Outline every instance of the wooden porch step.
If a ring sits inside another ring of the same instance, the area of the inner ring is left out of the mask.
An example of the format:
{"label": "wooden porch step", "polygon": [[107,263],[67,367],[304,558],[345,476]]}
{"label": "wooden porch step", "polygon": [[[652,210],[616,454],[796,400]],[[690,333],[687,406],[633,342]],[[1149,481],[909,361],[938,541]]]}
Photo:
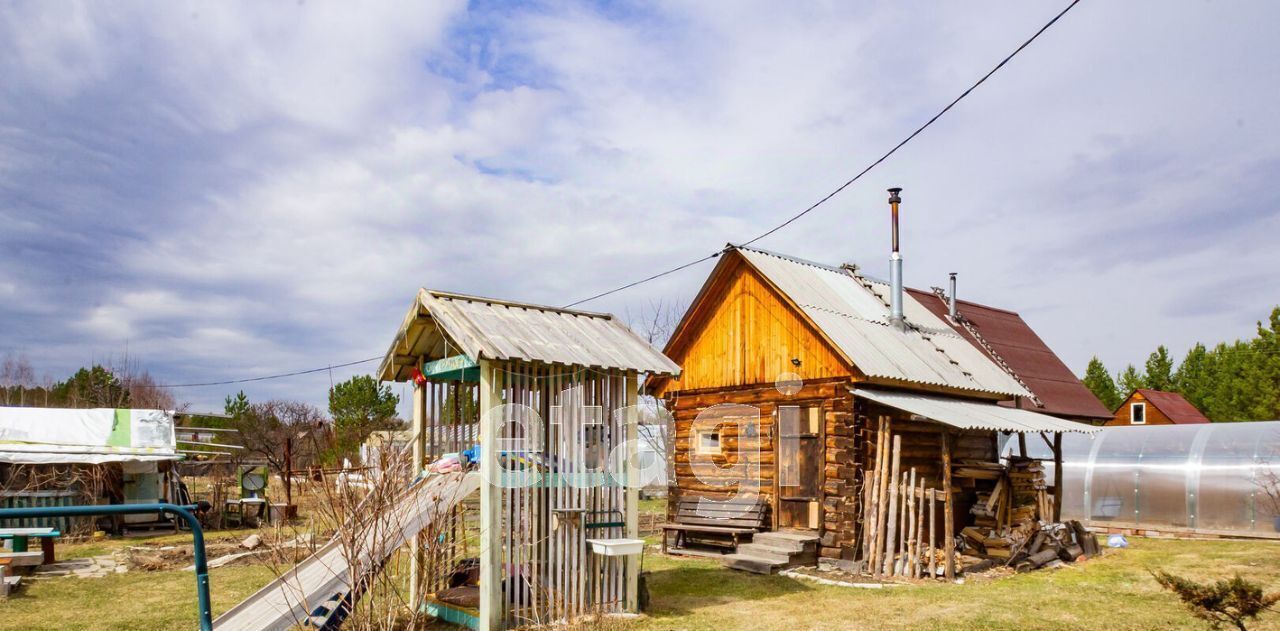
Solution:
{"label": "wooden porch step", "polygon": [[785,567],[786,563],[742,553],[735,553],[723,556],[724,567],[755,573],[767,575]]}
{"label": "wooden porch step", "polygon": [[780,532],[761,532],[754,535],[752,542],[774,548],[788,550],[795,553],[816,552],[819,537],[815,534],[782,531]]}
{"label": "wooden porch step", "polygon": [[782,548],[778,548],[759,543],[740,544],[737,549],[737,553],[751,557],[786,564],[791,563],[793,555],[796,554],[793,550]]}
{"label": "wooden porch step", "polygon": [[818,535],[808,532],[779,531],[755,533],[752,543],[740,544],[735,553],[724,557],[724,565],[729,568],[764,574],[770,574],[778,570],[801,565],[814,565],[817,559]]}

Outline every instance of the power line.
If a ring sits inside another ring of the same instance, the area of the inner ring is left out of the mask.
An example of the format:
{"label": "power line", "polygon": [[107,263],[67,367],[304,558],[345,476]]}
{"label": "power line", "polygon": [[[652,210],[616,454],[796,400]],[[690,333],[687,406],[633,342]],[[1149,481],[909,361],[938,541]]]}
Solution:
{"label": "power line", "polygon": [[383,359],[382,355],[345,363],[326,366],[318,368],[297,371],[243,379],[198,383],[174,384],[158,384],[157,387],[170,388],[228,385],[262,381],[308,374],[332,370],[334,368],[342,368],[366,363]]}
{"label": "power line", "polygon": [[600,293],[593,296],[576,301],[563,306],[562,308],[568,308],[625,290],[630,288],[656,279],[682,270],[719,256],[721,252],[718,251],[701,258],[658,273],[637,281],[632,282],[617,288]]}
{"label": "power line", "polygon": [[[894,154],[944,115],[1026,48],[1080,2],[1080,0],[1073,1],[979,79],[927,121],[881,156],[851,178],[813,204],[770,229],[742,244],[750,245],[771,235],[811,212],[843,191]],[[567,308],[613,294],[687,268],[718,256],[717,252],[653,275],[566,305]]]}

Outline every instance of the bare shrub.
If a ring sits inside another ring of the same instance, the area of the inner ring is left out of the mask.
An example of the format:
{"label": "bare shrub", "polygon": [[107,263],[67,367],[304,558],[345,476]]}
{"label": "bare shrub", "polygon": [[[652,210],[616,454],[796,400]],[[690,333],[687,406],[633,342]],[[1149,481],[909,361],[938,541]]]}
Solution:
{"label": "bare shrub", "polygon": [[1202,584],[1161,571],[1155,571],[1151,574],[1162,587],[1175,593],[1190,610],[1193,615],[1209,623],[1210,627],[1216,629],[1228,624],[1241,631],[1246,631],[1245,620],[1257,618],[1259,614],[1271,609],[1274,604],[1280,600],[1280,592],[1265,594],[1261,586],[1243,579],[1237,574],[1231,579],[1219,580],[1212,584]]}

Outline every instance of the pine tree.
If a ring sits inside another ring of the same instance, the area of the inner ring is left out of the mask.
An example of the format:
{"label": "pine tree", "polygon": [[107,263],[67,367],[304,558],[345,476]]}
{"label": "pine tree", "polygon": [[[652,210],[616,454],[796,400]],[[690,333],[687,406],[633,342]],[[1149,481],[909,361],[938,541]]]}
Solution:
{"label": "pine tree", "polygon": [[1151,353],[1145,363],[1145,377],[1144,382],[1147,388],[1165,391],[1170,391],[1174,388],[1173,371],[1173,364],[1166,347],[1161,344],[1155,352]]}
{"label": "pine tree", "polygon": [[1181,394],[1193,405],[1208,415],[1209,401],[1211,394],[1211,386],[1217,355],[1211,355],[1203,344],[1198,343],[1190,349],[1173,376],[1173,389]]}
{"label": "pine tree", "polygon": [[331,389],[329,395],[329,410],[333,420],[339,455],[353,455],[364,440],[374,431],[390,429],[397,425],[395,419],[399,397],[394,394],[390,386],[380,384],[370,375],[360,375],[338,384]]}
{"label": "pine tree", "polygon": [[1244,370],[1245,383],[1249,389],[1251,395],[1244,413],[1247,420],[1269,420],[1280,419],[1280,308],[1274,308],[1267,323],[1257,322],[1257,337],[1252,340],[1250,346],[1251,353],[1247,358]]}
{"label": "pine tree", "polygon": [[1094,355],[1088,364],[1083,381],[1084,385],[1110,410],[1115,410],[1122,401],[1114,380],[1098,357]]}
{"label": "pine tree", "polygon": [[1141,373],[1130,363],[1117,377],[1117,381],[1120,391],[1120,396],[1122,400],[1132,394],[1135,390],[1147,387],[1145,376]]}
{"label": "pine tree", "polygon": [[229,416],[237,419],[243,416],[249,411],[250,407],[247,397],[242,389],[236,394],[234,398],[230,395],[225,398],[224,405],[224,412]]}

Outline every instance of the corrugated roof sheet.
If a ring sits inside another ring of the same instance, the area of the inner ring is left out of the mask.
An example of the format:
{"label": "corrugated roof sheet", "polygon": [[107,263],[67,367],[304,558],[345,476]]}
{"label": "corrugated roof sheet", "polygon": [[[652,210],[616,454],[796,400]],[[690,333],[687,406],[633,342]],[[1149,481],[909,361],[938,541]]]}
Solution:
{"label": "corrugated roof sheet", "polygon": [[632,370],[659,375],[678,375],[679,367],[609,314],[570,310],[422,289],[379,371],[382,379],[399,381],[407,378],[415,357],[434,359],[461,352],[472,359],[515,360],[604,369]]}
{"label": "corrugated roof sheet", "polygon": [[[1022,318],[1015,312],[961,300],[958,304],[958,310],[1043,403],[1044,407],[1036,410],[1055,415],[1102,419],[1110,419],[1113,415],[1083,384]],[[949,308],[944,300],[932,292],[908,288],[907,292],[934,314],[936,318],[985,353],[977,342],[963,326],[950,324],[946,317]],[[1024,407],[1031,407],[1029,401]]]}
{"label": "corrugated roof sheet", "polygon": [[904,315],[909,325],[905,332],[890,326],[887,302],[888,285],[862,276],[849,269],[825,266],[764,251],[738,247],[739,251],[749,263],[797,305],[849,360],[868,376],[1017,396],[1029,396],[1027,390],[983,353],[957,334],[944,322],[908,294],[904,296]]}
{"label": "corrugated roof sheet", "polygon": [[919,394],[858,388],[853,391],[856,397],[862,397],[882,404],[958,428],[1022,433],[1031,432],[1068,432],[1097,433],[1102,428],[1026,410],[1003,407],[992,403],[981,403]]}
{"label": "corrugated roof sheet", "polygon": [[1136,393],[1141,393],[1146,400],[1157,408],[1175,424],[1203,424],[1212,422],[1204,414],[1179,393],[1147,389],[1137,389]]}

